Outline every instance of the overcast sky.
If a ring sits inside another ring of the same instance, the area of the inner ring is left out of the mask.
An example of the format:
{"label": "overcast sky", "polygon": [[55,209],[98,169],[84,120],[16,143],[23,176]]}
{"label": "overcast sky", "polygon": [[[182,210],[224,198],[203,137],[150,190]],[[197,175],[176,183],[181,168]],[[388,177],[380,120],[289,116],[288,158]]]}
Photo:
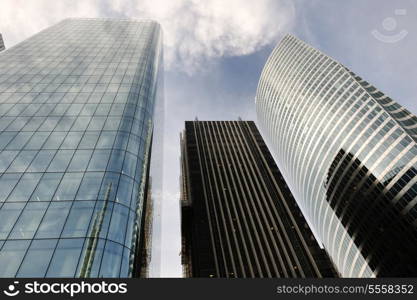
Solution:
{"label": "overcast sky", "polygon": [[114,17],[151,18],[161,22],[164,32],[166,118],[165,123],[164,183],[162,219],[162,276],[181,276],[180,255],[179,200],[179,133],[183,128],[185,120],[193,120],[196,116],[201,120],[235,120],[239,117],[248,120],[256,120],[254,100],[259,76],[268,55],[286,33],[291,33],[339,61],[413,112],[417,114],[417,1],[410,0],[256,0],[36,0],[1,0],[0,11],[0,29],[7,48],[67,17]]}

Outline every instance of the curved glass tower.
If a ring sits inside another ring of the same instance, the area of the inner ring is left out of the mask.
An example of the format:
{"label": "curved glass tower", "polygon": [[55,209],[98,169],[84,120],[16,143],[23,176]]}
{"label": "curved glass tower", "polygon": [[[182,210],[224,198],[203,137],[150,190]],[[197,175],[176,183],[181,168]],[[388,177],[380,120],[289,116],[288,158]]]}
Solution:
{"label": "curved glass tower", "polygon": [[108,19],[67,19],[0,54],[0,277],[130,277],[138,273],[145,213],[150,152],[152,140],[154,104],[159,90],[158,75],[162,66],[161,30],[158,24],[152,21],[112,20]]}
{"label": "curved glass tower", "polygon": [[348,277],[401,276],[417,276],[417,117],[336,61],[292,36],[288,35],[273,51],[264,68],[258,87],[256,102],[258,118],[273,145],[280,167],[296,198],[342,275]]}

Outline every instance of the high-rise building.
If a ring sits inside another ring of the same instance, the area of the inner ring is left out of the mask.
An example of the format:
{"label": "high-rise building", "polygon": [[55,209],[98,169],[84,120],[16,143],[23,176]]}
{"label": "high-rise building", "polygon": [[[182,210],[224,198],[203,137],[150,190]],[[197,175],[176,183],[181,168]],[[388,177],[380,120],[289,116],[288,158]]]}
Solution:
{"label": "high-rise building", "polygon": [[182,170],[181,191],[182,255],[183,270],[186,277],[226,277],[230,278],[275,277],[335,277],[336,273],[325,251],[320,248],[304,218],[254,123],[250,121],[187,121],[181,140],[181,162]]}
{"label": "high-rise building", "polygon": [[5,48],[4,42],[2,36],[2,34],[0,34],[0,52],[6,49]]}
{"label": "high-rise building", "polygon": [[152,21],[97,19],[67,19],[43,31],[0,54],[0,277],[129,277],[144,273],[140,266],[143,250],[146,208],[151,206],[147,204],[149,164],[152,139],[154,106],[159,94],[159,81],[162,65],[161,30],[159,25]]}
{"label": "high-rise building", "polygon": [[406,109],[333,59],[289,34],[273,51],[264,68],[258,87],[256,102],[258,117],[273,146],[278,163],[299,204],[312,224],[313,230],[321,240],[341,274],[348,277],[417,276],[417,118]]}

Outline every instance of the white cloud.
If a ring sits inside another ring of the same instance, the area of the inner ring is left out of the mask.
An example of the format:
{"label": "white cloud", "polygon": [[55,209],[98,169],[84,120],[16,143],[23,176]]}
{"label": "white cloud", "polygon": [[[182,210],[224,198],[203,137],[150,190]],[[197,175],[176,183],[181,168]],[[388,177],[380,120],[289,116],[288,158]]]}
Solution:
{"label": "white cloud", "polygon": [[250,0],[208,0],[204,1],[192,0],[177,0],[173,1],[155,0],[138,1],[137,9],[140,15],[146,15],[159,21],[163,25],[166,50],[166,59],[168,67],[181,65],[189,72],[201,66],[204,61],[211,58],[226,56],[236,56],[249,54],[272,42],[290,22],[293,14],[292,6],[287,1],[261,0],[254,1]]}
{"label": "white cloud", "polygon": [[292,3],[288,0],[181,0],[59,0],[2,0],[2,8],[0,12],[0,32],[4,33],[6,46],[12,45],[57,22],[66,17],[108,17],[121,16],[137,18],[151,18],[160,22],[164,30],[165,60],[167,67],[183,70],[189,73],[203,68],[205,63],[211,59],[226,56],[237,56],[250,54],[268,44],[275,41],[278,35],[290,25],[294,13]]}
{"label": "white cloud", "polygon": [[67,17],[97,17],[99,12],[98,5],[100,0],[61,0],[57,1],[51,0],[2,0],[0,12],[0,31],[3,35],[5,42],[7,48],[27,38],[45,28],[54,24]]}

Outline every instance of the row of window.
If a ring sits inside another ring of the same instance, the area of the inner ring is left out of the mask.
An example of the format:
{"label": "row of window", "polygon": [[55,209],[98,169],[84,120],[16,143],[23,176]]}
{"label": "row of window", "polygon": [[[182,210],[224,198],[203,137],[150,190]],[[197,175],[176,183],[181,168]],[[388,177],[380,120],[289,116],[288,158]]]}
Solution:
{"label": "row of window", "polygon": [[[144,121],[147,116],[143,110],[141,115],[134,117],[88,117],[84,116],[76,117],[7,117],[0,118],[0,131],[6,131],[13,132],[24,131],[31,132],[35,131],[42,132],[49,132],[54,131],[55,133],[59,132],[76,131],[97,131],[122,130],[130,132],[132,129],[134,134],[140,136],[141,134],[141,125],[147,125]],[[123,118],[121,126],[118,126]]]}
{"label": "row of window", "polygon": [[[91,117],[85,120],[91,120],[93,127],[96,122],[100,130],[99,124],[103,122],[102,127],[107,116],[115,116],[136,117],[145,114],[144,108],[133,104],[124,104],[120,103],[106,104],[86,104],[74,103],[72,104],[16,104],[9,110],[4,111],[2,118],[11,119],[18,116],[25,117],[35,116],[36,117],[47,117],[47,119],[59,121],[59,117],[64,116],[78,116]],[[39,130],[53,130],[47,127]],[[4,108],[7,108],[8,104],[3,104]]]}
{"label": "row of window", "polygon": [[[0,203],[6,201],[11,202],[20,201],[48,201],[52,199],[57,200],[66,200],[81,199],[85,200],[92,199],[96,199],[104,172],[68,172],[66,173],[23,173],[6,173],[0,176]],[[132,190],[132,188],[137,186],[142,174],[142,168],[141,161],[137,162],[134,160],[133,155],[126,157],[123,164],[123,158],[113,158],[110,162],[106,172],[116,172],[106,174],[117,174],[113,180],[119,179],[119,172],[123,174],[120,181],[117,181],[112,184],[121,184],[120,191],[116,199],[129,207]],[[119,167],[112,167],[115,165],[122,165],[127,167],[124,170]],[[81,163],[74,161],[74,167]],[[100,194],[102,200],[105,194]],[[105,192],[104,185],[101,192]],[[116,189],[117,185],[112,187]]]}
{"label": "row of window", "polygon": [[79,277],[81,274],[84,277],[129,277],[131,272],[130,250],[117,243],[108,240],[98,239],[96,246],[91,249],[91,239],[72,238],[72,239],[23,240],[18,240],[0,241],[0,266],[0,277]]}
{"label": "row of window", "polygon": [[97,200],[104,200],[115,201],[135,210],[137,196],[139,192],[139,184],[129,177],[118,173],[108,172],[91,172],[83,173],[79,172],[77,173],[45,173],[3,174],[1,178],[0,207],[4,201],[11,202],[44,201]]}
{"label": "row of window", "polygon": [[136,221],[136,213],[124,206],[118,203],[102,201],[66,201],[36,202],[22,203],[5,203],[0,213],[1,218],[0,223],[0,240],[33,239],[67,238],[78,237],[87,237],[94,235],[112,240],[128,247],[132,247],[132,234]]}
{"label": "row of window", "polygon": [[[47,93],[54,92],[94,92],[92,91],[101,92],[113,93],[118,92],[125,93],[130,91],[134,88],[138,88],[140,84],[136,78],[132,78],[132,80],[128,83],[93,83],[75,83],[69,84],[48,82],[47,80],[43,80],[37,83],[27,83],[23,82],[18,85],[11,83],[0,83],[0,92],[13,93],[13,92],[24,93],[30,92],[34,93],[39,92],[43,92]],[[85,73],[80,70],[79,74],[81,75]],[[125,73],[121,73],[122,76]]]}
{"label": "row of window", "polygon": [[[91,87],[88,91],[84,91],[68,92],[68,90],[73,88],[73,85],[61,85],[53,92],[42,92],[43,89],[48,89],[49,84],[45,83],[38,83],[36,88],[39,92],[2,92],[0,95],[0,103],[8,103],[13,104],[17,103],[24,104],[24,103],[31,104],[55,103],[56,104],[87,103],[125,103],[127,98],[127,102],[140,106],[146,104],[138,100],[138,97],[144,99],[146,95],[143,91],[137,92],[130,90],[129,93],[118,91],[117,93],[113,92],[106,92],[91,91]],[[63,91],[59,91],[62,87],[66,89]],[[22,84],[22,86],[26,86],[26,84]],[[93,85],[96,86],[103,86],[101,85]],[[1,90],[1,85],[0,86],[0,92]]]}
{"label": "row of window", "polygon": [[[80,150],[99,149],[111,149],[126,150],[141,157],[143,153],[144,140],[136,135],[122,131],[118,131],[68,132],[26,132],[4,132],[0,133],[0,150],[8,151],[17,155],[18,150],[65,150],[76,149]],[[8,155],[0,153],[0,155]]]}

